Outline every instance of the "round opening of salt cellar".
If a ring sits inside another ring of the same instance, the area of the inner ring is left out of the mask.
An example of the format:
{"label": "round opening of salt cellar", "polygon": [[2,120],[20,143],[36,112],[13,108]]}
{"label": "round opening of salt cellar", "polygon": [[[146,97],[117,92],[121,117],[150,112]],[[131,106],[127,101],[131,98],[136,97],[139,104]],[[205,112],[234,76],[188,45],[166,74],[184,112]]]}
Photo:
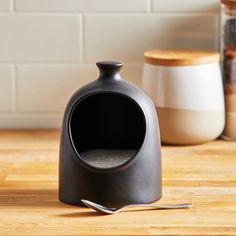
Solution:
{"label": "round opening of salt cellar", "polygon": [[224,94],[221,73],[219,64],[220,56],[218,52],[203,50],[154,50],[145,52],[144,56],[145,60],[142,85],[152,98],[155,104],[159,120],[162,143],[180,145],[187,145],[203,143],[213,140],[220,136],[223,130],[225,122]]}

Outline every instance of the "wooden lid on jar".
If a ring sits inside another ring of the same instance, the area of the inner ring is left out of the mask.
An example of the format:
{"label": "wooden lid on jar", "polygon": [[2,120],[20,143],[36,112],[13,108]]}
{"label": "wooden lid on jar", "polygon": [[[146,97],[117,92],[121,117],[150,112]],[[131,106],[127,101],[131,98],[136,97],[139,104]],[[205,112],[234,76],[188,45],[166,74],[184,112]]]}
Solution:
{"label": "wooden lid on jar", "polygon": [[224,5],[236,6],[236,0],[221,0],[221,3],[226,4]]}
{"label": "wooden lid on jar", "polygon": [[172,66],[184,66],[193,65],[208,64],[215,63],[219,62],[220,58],[220,54],[216,52],[212,51],[204,50],[188,50],[182,49],[184,50],[158,50],[146,51],[144,54],[145,62],[149,64],[157,65]]}

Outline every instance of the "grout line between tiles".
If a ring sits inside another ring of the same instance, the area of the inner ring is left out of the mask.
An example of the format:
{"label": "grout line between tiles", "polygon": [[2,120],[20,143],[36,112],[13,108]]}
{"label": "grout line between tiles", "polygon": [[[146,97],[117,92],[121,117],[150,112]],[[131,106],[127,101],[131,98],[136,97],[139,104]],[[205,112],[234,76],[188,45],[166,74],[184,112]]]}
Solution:
{"label": "grout line between tiles", "polygon": [[15,10],[15,5],[14,0],[10,0],[10,12],[14,12]]}
{"label": "grout line between tiles", "polygon": [[9,112],[2,112],[0,113],[0,117],[15,116],[21,117],[28,116],[38,116],[36,117],[43,116],[62,116],[63,114],[63,112],[40,112],[36,111],[38,112],[30,111],[32,112],[17,112],[13,113]]}
{"label": "grout line between tiles", "polygon": [[16,85],[17,87],[16,82],[16,65],[13,65],[12,72],[12,109],[13,113],[16,113]]}
{"label": "grout line between tiles", "polygon": [[[47,10],[43,11],[44,10],[38,11],[34,10],[24,11],[23,10],[15,11],[16,13],[21,14],[86,14],[84,13],[94,14],[98,13],[99,14],[116,14],[116,13],[120,14],[124,14],[141,13],[146,13],[147,11],[147,9],[141,9],[143,10],[139,10],[133,11],[135,10],[119,11],[112,10],[102,11],[90,11],[92,10],[84,11],[75,11],[77,10],[65,11],[61,10],[57,11],[51,11]],[[151,0],[146,0],[148,1],[146,6],[151,5]]]}
{"label": "grout line between tiles", "polygon": [[[97,61],[93,61],[85,62],[87,61],[77,63],[77,62],[68,63],[64,62],[46,62],[40,61],[42,62],[13,62],[11,63],[15,63],[16,67],[19,66],[37,66],[41,67],[42,66],[46,67],[49,66],[70,66],[74,67],[79,66],[94,66],[96,62]],[[142,65],[143,61],[139,61],[141,62],[125,62],[125,65]],[[0,62],[0,66],[7,65],[8,65],[12,62]]]}
{"label": "grout line between tiles", "polygon": [[152,0],[147,0],[147,11],[148,13],[152,12]]}
{"label": "grout line between tiles", "polygon": [[72,64],[76,65],[75,64],[79,65],[80,64],[84,64],[80,62],[76,60],[77,61],[62,62],[64,61],[13,61],[15,60],[9,61],[1,61],[0,59],[0,66],[1,64],[3,65],[15,63],[13,64],[30,64],[34,65],[41,64],[46,64],[44,65],[49,64],[47,65],[54,64],[63,64],[68,65]]}
{"label": "grout line between tiles", "polygon": [[84,34],[85,25],[84,20],[85,22],[84,16],[82,13],[80,16],[80,36],[79,40],[80,40],[79,44],[80,52],[80,61],[83,62],[84,62],[84,43],[85,45]]}
{"label": "grout line between tiles", "polygon": [[[157,12],[150,12],[151,13],[153,13],[150,15],[156,16],[162,16],[177,17],[181,17],[202,16],[212,16],[219,15],[219,13],[215,12],[159,12],[155,11]],[[123,12],[125,13],[118,13],[120,12],[115,13],[111,13],[109,12],[104,14],[99,12],[95,13],[86,12],[84,15],[91,16],[118,16],[122,17],[126,16],[130,17],[139,16],[149,16],[149,12],[133,12],[129,13]]]}
{"label": "grout line between tiles", "polygon": [[[122,16],[120,17],[127,16],[131,17],[136,16],[140,16],[151,15],[148,13],[152,13],[152,15],[161,16],[189,16],[206,16],[219,15],[219,13],[217,12],[160,12],[156,11],[148,12],[146,11],[128,12],[80,12],[40,12],[42,13],[36,12],[19,12],[15,11],[14,6],[14,5],[10,8],[12,8],[12,15],[15,16],[52,16],[50,17],[59,16],[65,16],[67,17],[78,16],[78,14],[83,14],[84,16],[88,15],[89,16]],[[6,12],[0,12],[0,16],[5,16],[10,14]],[[150,8],[152,8],[151,6],[150,4]]]}

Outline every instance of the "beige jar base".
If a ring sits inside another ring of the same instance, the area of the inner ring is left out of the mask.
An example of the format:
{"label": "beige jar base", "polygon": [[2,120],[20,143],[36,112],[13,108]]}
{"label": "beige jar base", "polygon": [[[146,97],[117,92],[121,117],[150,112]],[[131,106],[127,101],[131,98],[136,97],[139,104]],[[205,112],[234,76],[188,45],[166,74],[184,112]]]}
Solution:
{"label": "beige jar base", "polygon": [[204,111],[194,111],[177,109],[167,108],[157,108],[158,117],[159,121],[160,128],[161,138],[162,143],[168,144],[181,145],[189,145],[198,144],[210,141],[215,139],[220,136],[223,130],[225,121],[225,115],[223,111],[221,112],[214,111],[210,112]]}
{"label": "beige jar base", "polygon": [[226,123],[222,138],[229,140],[234,140],[235,142],[236,138],[236,112],[226,112]]}
{"label": "beige jar base", "polygon": [[[226,96],[225,94],[226,113],[226,122],[224,131],[222,137],[227,140],[236,140],[236,92],[236,84],[226,84],[225,86]],[[227,93],[228,91],[228,95]]]}

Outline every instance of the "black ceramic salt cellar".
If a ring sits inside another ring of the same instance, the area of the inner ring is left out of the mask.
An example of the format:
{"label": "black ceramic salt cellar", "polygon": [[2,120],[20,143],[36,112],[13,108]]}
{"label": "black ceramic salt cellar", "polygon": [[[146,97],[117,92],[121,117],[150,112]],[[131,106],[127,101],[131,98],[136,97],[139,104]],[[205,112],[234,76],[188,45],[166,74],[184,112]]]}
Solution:
{"label": "black ceramic salt cellar", "polygon": [[59,172],[59,199],[66,203],[77,205],[82,205],[81,199],[85,199],[99,203],[107,206],[116,207],[127,204],[138,203],[150,203],[161,199],[161,161],[160,142],[158,122],[155,107],[152,101],[146,93],[138,87],[122,79],[120,75],[120,70],[122,66],[122,62],[115,62],[107,61],[97,63],[100,73],[99,78],[79,89],[71,98],[65,110],[61,134]]}

